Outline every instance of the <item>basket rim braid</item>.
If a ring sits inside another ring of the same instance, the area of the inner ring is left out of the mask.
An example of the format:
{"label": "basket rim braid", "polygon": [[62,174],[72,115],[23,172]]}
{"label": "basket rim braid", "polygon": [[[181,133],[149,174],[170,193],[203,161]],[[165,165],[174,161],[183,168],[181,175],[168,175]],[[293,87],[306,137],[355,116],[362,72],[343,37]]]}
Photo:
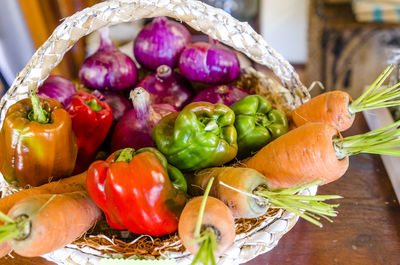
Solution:
{"label": "basket rim braid", "polygon": [[[252,29],[248,23],[239,21],[220,9],[212,7],[200,1],[188,0],[108,0],[85,9],[63,20],[44,44],[34,54],[24,69],[20,72],[7,92],[0,100],[0,126],[2,126],[7,109],[13,104],[22,99],[30,96],[30,91],[38,88],[62,59],[65,53],[81,38],[101,28],[135,20],[160,16],[167,16],[183,21],[196,30],[200,31],[246,55],[253,61],[271,69],[280,80],[283,86],[275,84],[271,85],[272,80],[251,68],[243,69],[244,74],[256,81],[263,91],[256,90],[257,93],[267,97],[271,96],[276,101],[286,110],[291,110],[310,99],[310,95],[306,87],[300,82],[299,77],[292,66],[285,59],[266,43],[264,39]],[[272,249],[278,242],[281,237],[291,229],[298,220],[298,216],[286,211],[281,210],[273,212],[273,216],[263,219],[248,231],[237,235],[233,247],[218,260],[218,264],[240,264]],[[100,257],[108,257],[99,250],[86,246],[82,248],[78,247],[76,242],[63,249],[42,256],[60,264],[98,264]],[[168,250],[160,253],[163,257],[174,258],[178,264],[190,264],[192,257],[188,252],[176,252]],[[0,187],[4,196],[16,191],[1,178]],[[313,187],[301,192],[302,194],[315,195],[318,187]]]}

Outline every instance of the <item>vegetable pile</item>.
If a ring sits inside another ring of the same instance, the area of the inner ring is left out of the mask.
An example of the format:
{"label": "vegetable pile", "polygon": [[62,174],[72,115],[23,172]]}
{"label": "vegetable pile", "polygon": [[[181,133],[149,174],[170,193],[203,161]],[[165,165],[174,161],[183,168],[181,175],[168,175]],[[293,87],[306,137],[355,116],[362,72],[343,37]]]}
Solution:
{"label": "vegetable pile", "polygon": [[329,221],[337,215],[338,204],[328,204],[326,200],[341,199],[338,195],[303,196],[298,192],[316,185],[324,185],[340,178],[349,167],[349,156],[361,153],[383,154],[400,156],[400,122],[363,134],[343,138],[340,133],[350,127],[356,113],[368,109],[399,105],[400,85],[381,87],[393,68],[389,66],[362,96],[353,101],[346,92],[328,92],[316,97],[289,113],[284,113],[275,108],[267,99],[236,86],[234,82],[240,75],[239,61],[235,52],[215,41],[192,43],[189,31],[182,24],[160,16],[144,27],[134,42],[134,54],[139,66],[113,44],[106,30],[100,31],[100,48],[85,60],[79,71],[80,85],[76,86],[61,76],[50,76],[38,90],[38,94],[31,90],[31,97],[17,102],[9,108],[0,132],[0,172],[9,184],[24,189],[0,200],[0,255],[5,255],[12,250],[26,257],[41,255],[63,247],[85,234],[104,215],[110,231],[127,230],[135,234],[144,234],[156,237],[177,233],[186,249],[194,255],[193,264],[216,264],[216,259],[233,244],[235,237],[235,218],[256,218],[265,216],[269,208],[279,208],[292,212],[322,228],[321,218]]}

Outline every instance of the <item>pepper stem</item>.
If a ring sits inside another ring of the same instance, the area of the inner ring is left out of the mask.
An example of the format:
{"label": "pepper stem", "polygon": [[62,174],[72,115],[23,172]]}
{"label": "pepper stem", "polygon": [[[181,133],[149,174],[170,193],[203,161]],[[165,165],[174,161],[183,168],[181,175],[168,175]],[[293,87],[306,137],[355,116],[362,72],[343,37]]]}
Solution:
{"label": "pepper stem", "polygon": [[89,106],[90,108],[96,112],[100,111],[101,109],[102,111],[102,108],[97,102],[95,99],[90,99],[92,100],[85,101],[85,104]]}
{"label": "pepper stem", "polygon": [[194,234],[195,240],[194,238],[193,243],[201,243],[201,245],[191,264],[193,265],[199,262],[205,265],[208,265],[210,260],[212,265],[216,265],[214,254],[214,250],[217,246],[215,232],[211,227],[208,227],[202,231],[201,230],[202,225],[202,221],[206,205],[207,199],[213,183],[215,177],[212,177],[209,181],[203,196],[203,199],[200,208],[198,217],[195,228]]}
{"label": "pepper stem", "polygon": [[221,132],[221,130],[216,120],[215,120],[211,118],[205,118],[201,120],[200,120],[204,125],[205,126],[204,130],[208,132],[210,132],[214,134],[219,136]]}
{"label": "pepper stem", "polygon": [[115,162],[125,162],[129,163],[131,161],[135,154],[135,150],[132,148],[124,148],[119,154]]}
{"label": "pepper stem", "polygon": [[254,194],[267,199],[271,205],[272,208],[283,208],[298,215],[308,221],[322,228],[322,224],[318,220],[322,217],[331,222],[333,221],[327,217],[335,217],[338,213],[333,209],[339,206],[339,204],[329,204],[323,203],[323,201],[333,199],[338,199],[343,197],[336,195],[319,195],[315,196],[297,195],[295,193],[315,185],[321,184],[322,180],[315,180],[315,181],[306,183],[288,188],[279,188],[269,189],[264,186],[257,187],[253,192]]}
{"label": "pepper stem", "polygon": [[49,121],[49,113],[45,110],[44,110],[42,106],[39,98],[35,92],[35,91],[32,90],[31,93],[31,100],[33,111],[32,111],[28,114],[28,118],[32,121],[34,121],[43,124],[47,124]]}
{"label": "pepper stem", "polygon": [[256,125],[263,127],[265,127],[269,126],[272,122],[270,122],[266,115],[262,113],[257,113],[255,116],[255,121]]}

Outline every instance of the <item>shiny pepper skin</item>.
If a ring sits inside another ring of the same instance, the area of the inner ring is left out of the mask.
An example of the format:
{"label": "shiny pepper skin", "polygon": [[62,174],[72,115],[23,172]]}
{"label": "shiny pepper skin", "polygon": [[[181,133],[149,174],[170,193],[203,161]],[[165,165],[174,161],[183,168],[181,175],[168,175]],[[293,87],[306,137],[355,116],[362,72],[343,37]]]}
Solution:
{"label": "shiny pepper skin", "polygon": [[166,116],[153,128],[153,137],[159,150],[164,154],[169,163],[184,171],[192,171],[208,167],[219,166],[231,161],[237,155],[237,144],[236,140],[237,136],[236,130],[234,126],[235,114],[230,108],[223,104],[214,104],[207,102],[194,102],[187,105],[180,113],[173,113]]}
{"label": "shiny pepper skin", "polygon": [[284,113],[278,110],[274,109],[269,101],[260,95],[250,95],[234,103],[230,107],[235,113],[236,116],[235,121],[235,125],[238,135],[238,158],[244,158],[257,151],[273,140],[284,134],[288,131],[288,121]]}
{"label": "shiny pepper skin", "polygon": [[112,110],[110,106],[105,102],[101,101],[94,95],[84,92],[79,92],[73,96],[71,101],[67,108],[67,110],[71,117],[73,130],[76,134],[79,148],[77,161],[74,173],[77,174],[87,170],[90,163],[94,161],[96,153],[106,137],[111,127],[113,119]]}
{"label": "shiny pepper skin", "polygon": [[136,152],[131,147],[114,152],[106,161],[96,161],[89,167],[87,178],[87,190],[94,202],[102,209],[106,216],[108,224],[113,228],[118,229],[126,229],[134,233],[141,234],[146,234],[154,236],[162,236],[177,231],[179,216],[186,202],[186,182],[182,174],[179,170],[168,165],[166,159],[160,152],[153,148],[143,148]]}
{"label": "shiny pepper skin", "polygon": [[40,99],[40,103],[42,107],[48,114],[48,122],[42,124],[29,118],[33,110],[31,99],[27,98],[19,101],[11,106],[8,110],[6,114],[3,126],[0,132],[0,171],[8,183],[18,185],[23,188],[27,185],[38,186],[63,177],[70,176],[75,166],[78,148],[76,137],[72,129],[72,123],[69,114],[65,111],[60,103],[54,99],[50,98]]}

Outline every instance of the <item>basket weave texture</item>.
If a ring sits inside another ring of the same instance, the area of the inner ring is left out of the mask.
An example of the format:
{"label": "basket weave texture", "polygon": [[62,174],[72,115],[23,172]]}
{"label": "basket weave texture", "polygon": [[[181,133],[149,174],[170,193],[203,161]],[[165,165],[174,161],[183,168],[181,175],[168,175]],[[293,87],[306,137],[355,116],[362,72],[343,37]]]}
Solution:
{"label": "basket weave texture", "polygon": [[[297,74],[289,63],[263,40],[247,23],[240,22],[222,10],[210,6],[199,1],[187,0],[116,0],[106,1],[81,11],[66,19],[57,27],[49,38],[35,53],[25,68],[20,72],[10,88],[0,102],[0,126],[2,126],[6,112],[9,106],[20,100],[29,96],[31,90],[37,90],[52,70],[62,59],[65,53],[82,37],[103,27],[150,17],[167,16],[183,21],[196,30],[200,31],[248,56],[252,61],[266,66],[271,69],[280,80],[282,85],[277,84],[260,73],[247,69],[246,71],[257,79],[261,87],[266,87],[256,92],[276,101],[285,110],[290,110],[298,106],[310,98],[308,91],[301,83]],[[231,249],[219,259],[218,264],[239,264],[247,261],[262,253],[269,251],[278,243],[279,239],[293,227],[299,217],[289,212],[280,210],[276,215],[263,221],[248,232],[237,235],[235,242]],[[100,258],[104,257],[99,251],[88,247],[80,248],[72,244],[65,248],[43,256],[59,264],[98,264]],[[189,264],[193,256],[187,252],[164,252],[164,257],[175,258],[178,264]],[[15,191],[1,177],[0,187],[3,192],[3,196]],[[302,192],[302,194],[315,195],[317,188],[313,187]]]}

